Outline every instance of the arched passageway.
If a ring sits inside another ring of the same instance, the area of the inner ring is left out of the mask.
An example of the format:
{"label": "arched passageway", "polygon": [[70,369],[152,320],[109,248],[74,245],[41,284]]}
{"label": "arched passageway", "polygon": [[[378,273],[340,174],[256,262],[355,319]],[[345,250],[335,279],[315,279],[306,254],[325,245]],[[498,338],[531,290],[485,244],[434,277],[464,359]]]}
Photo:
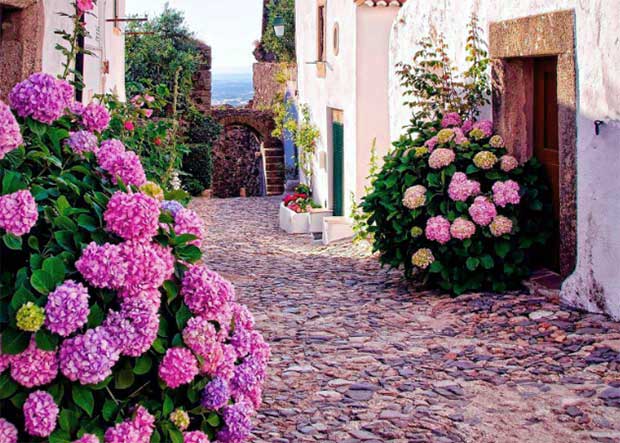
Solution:
{"label": "arched passageway", "polygon": [[268,111],[262,111],[245,108],[226,108],[212,110],[212,117],[222,125],[223,129],[221,136],[213,146],[213,194],[218,197],[229,197],[238,196],[241,188],[244,187],[248,196],[259,195],[281,195],[284,190],[284,151],[281,141],[271,135],[275,125],[272,113]]}

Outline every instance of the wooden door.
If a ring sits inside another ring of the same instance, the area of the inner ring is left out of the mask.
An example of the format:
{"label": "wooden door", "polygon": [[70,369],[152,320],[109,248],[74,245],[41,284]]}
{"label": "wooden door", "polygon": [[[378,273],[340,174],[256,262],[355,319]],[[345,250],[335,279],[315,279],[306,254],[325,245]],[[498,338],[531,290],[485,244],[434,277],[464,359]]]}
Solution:
{"label": "wooden door", "polygon": [[334,120],[332,129],[333,135],[333,157],[332,161],[333,169],[333,177],[332,181],[333,185],[333,216],[344,216],[344,126],[342,122]]}
{"label": "wooden door", "polygon": [[559,246],[560,242],[559,229],[560,195],[558,112],[557,85],[557,57],[546,57],[544,58],[534,58],[533,63],[534,91],[533,130],[534,155],[542,162],[547,173],[551,187],[553,208],[554,226],[554,231],[548,254],[542,264],[551,269],[559,272]]}

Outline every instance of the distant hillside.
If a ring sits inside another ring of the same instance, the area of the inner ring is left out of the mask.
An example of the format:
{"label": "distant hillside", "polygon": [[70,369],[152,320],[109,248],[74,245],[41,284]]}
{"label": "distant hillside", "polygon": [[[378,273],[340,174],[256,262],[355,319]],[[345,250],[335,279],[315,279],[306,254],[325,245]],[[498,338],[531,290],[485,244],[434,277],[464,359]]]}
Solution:
{"label": "distant hillside", "polygon": [[247,104],[254,96],[253,86],[252,72],[242,73],[223,73],[214,72],[212,86],[212,99],[213,105],[227,105],[238,106]]}

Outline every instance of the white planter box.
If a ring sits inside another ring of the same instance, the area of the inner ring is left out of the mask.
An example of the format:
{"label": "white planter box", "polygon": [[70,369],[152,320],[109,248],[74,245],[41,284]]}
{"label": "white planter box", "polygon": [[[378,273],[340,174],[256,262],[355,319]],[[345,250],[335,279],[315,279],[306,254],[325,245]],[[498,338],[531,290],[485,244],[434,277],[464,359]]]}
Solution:
{"label": "white planter box", "polygon": [[301,234],[309,232],[310,222],[310,218],[308,213],[296,213],[285,206],[281,202],[279,216],[280,224],[280,228],[290,234]]}
{"label": "white planter box", "polygon": [[330,217],[334,214],[332,210],[324,209],[312,209],[308,216],[310,216],[309,221],[309,229],[310,233],[319,233],[323,232],[323,222],[326,217]]}

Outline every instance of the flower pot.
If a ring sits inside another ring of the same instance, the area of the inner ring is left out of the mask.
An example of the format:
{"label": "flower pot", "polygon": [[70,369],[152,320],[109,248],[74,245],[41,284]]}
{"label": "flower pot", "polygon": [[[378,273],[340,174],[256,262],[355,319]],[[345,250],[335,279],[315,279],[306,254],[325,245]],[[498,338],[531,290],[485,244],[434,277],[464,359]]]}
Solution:
{"label": "flower pot", "polygon": [[210,189],[206,189],[202,191],[201,196],[207,198],[212,198],[212,190]]}
{"label": "flower pot", "polygon": [[331,217],[334,211],[326,209],[320,208],[318,209],[311,209],[309,216],[309,231],[312,233],[318,233],[323,232],[323,220],[327,217]]}
{"label": "flower pot", "polygon": [[297,213],[291,210],[282,203],[281,202],[279,216],[280,224],[280,228],[290,234],[301,234],[309,232],[310,218],[308,213]]}

